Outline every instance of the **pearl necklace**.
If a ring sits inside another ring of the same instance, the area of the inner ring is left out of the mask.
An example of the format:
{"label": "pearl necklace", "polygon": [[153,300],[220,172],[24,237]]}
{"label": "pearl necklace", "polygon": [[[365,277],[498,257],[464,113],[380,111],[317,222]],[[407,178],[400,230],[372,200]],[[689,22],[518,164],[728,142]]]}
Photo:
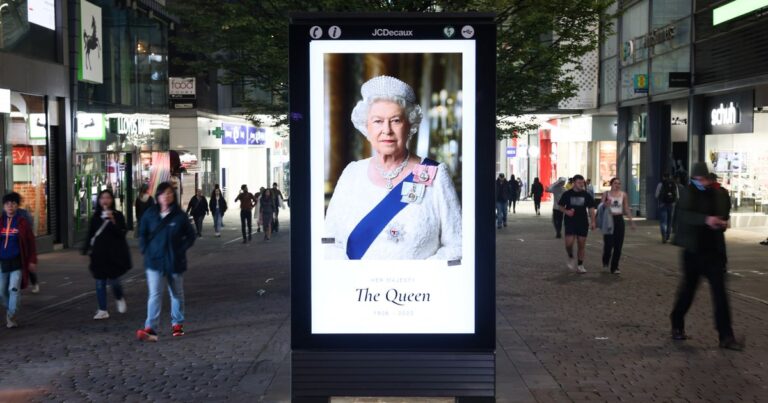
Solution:
{"label": "pearl necklace", "polygon": [[391,171],[385,171],[379,164],[379,162],[374,159],[374,166],[378,172],[386,181],[386,187],[389,191],[394,187],[392,181],[392,180],[400,175],[403,170],[407,165],[409,160],[409,153],[406,149],[406,155],[402,163]]}

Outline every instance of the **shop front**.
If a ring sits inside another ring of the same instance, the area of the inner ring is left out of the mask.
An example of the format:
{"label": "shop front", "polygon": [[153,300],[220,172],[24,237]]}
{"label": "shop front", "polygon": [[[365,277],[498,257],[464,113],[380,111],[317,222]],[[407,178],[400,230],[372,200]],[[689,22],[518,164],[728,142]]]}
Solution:
{"label": "shop front", "polygon": [[[760,104],[755,106],[755,89],[750,89],[719,95],[705,97],[703,112],[701,117],[704,129],[704,157],[711,170],[717,174],[722,185],[728,190],[731,197],[732,214],[731,225],[735,227],[758,226],[768,225],[768,114],[763,111],[768,93],[756,99]],[[764,86],[760,91],[768,91]]]}
{"label": "shop front", "polygon": [[134,201],[141,186],[146,184],[152,193],[159,183],[170,179],[169,132],[168,115],[132,114],[108,114],[77,112],[77,137],[75,142],[76,152],[74,159],[74,182],[73,186],[76,239],[84,239],[88,220],[97,202],[97,193],[107,189],[112,191],[115,195],[116,208],[124,212],[130,229],[136,225],[134,214]]}

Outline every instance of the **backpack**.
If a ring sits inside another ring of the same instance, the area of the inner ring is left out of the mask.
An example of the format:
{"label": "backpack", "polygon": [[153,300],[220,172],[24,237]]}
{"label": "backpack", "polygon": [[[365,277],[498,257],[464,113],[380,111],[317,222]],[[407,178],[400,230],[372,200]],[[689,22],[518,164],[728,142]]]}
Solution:
{"label": "backpack", "polygon": [[662,182],[662,187],[659,196],[660,202],[667,204],[675,203],[677,200],[677,192],[676,185],[673,181],[667,180]]}

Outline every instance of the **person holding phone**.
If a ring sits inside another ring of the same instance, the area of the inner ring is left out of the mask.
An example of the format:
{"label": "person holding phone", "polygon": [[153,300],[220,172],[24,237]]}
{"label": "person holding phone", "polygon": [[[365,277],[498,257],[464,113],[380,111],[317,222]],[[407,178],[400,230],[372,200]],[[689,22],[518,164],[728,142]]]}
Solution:
{"label": "person holding phone", "polygon": [[90,251],[90,263],[89,268],[96,282],[96,292],[98,308],[93,320],[101,320],[110,318],[107,307],[107,285],[111,286],[116,300],[116,308],[119,313],[126,313],[127,307],[120,278],[132,267],[130,251],[126,240],[127,226],[123,213],[115,209],[115,199],[111,190],[102,190],[98,196],[98,203],[90,222],[88,236],[82,248],[82,253],[87,255]]}

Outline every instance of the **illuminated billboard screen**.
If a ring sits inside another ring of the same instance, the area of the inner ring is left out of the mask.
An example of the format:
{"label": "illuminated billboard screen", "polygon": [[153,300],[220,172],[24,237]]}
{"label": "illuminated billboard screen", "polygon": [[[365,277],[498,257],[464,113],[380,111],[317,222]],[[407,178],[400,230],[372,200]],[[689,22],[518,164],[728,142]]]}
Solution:
{"label": "illuminated billboard screen", "polygon": [[[434,336],[452,346],[492,333],[493,325],[488,323],[488,307],[493,305],[493,241],[492,202],[494,130],[493,96],[480,100],[480,94],[493,95],[494,28],[455,21],[433,20],[428,24],[362,20],[292,25],[291,54],[292,231],[302,233],[293,236],[292,274],[294,313],[294,344],[323,345],[388,345],[411,346]],[[479,61],[492,58],[479,69]],[[478,223],[478,215],[490,218]]]}

